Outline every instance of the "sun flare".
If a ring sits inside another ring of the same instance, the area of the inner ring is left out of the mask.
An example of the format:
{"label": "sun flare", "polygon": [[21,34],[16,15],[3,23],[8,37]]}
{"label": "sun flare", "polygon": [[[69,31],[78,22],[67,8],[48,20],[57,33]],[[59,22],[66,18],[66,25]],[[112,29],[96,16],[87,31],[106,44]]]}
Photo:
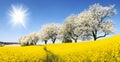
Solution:
{"label": "sun flare", "polygon": [[9,10],[9,15],[11,19],[11,21],[13,25],[13,26],[20,25],[22,25],[25,29],[25,23],[27,19],[28,13],[28,9],[24,7],[22,6],[24,5],[12,5],[10,11]]}

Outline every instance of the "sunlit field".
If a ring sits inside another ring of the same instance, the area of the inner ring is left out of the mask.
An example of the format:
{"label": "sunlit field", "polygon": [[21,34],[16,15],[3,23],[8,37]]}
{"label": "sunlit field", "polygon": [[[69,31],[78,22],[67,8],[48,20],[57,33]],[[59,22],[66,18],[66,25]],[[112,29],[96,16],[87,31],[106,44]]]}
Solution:
{"label": "sunlit field", "polygon": [[18,46],[15,47],[11,46],[6,46],[0,47],[0,62],[120,62],[120,35],[119,35],[112,37],[99,40],[95,41],[82,42],[74,43],[70,43],[56,44],[52,44],[37,46],[22,46],[24,47]]}

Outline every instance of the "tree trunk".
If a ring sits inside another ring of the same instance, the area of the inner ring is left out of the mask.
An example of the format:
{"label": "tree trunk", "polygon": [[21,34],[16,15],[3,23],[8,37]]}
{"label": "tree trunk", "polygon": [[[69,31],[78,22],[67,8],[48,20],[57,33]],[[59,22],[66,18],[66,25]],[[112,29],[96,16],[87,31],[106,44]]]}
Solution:
{"label": "tree trunk", "polygon": [[94,40],[95,42],[97,39],[97,35],[93,32],[92,32]]}
{"label": "tree trunk", "polygon": [[75,37],[71,37],[75,42],[76,44],[77,42],[78,37],[74,38]]}
{"label": "tree trunk", "polygon": [[34,44],[35,42],[35,46],[36,45],[38,41],[38,40],[39,39],[35,40]]}
{"label": "tree trunk", "polygon": [[75,43],[77,43],[77,39],[75,39]]}
{"label": "tree trunk", "polygon": [[47,44],[47,40],[45,40],[45,44]]}
{"label": "tree trunk", "polygon": [[37,43],[36,41],[34,45],[38,44]]}
{"label": "tree trunk", "polygon": [[72,43],[72,40],[69,38],[64,38],[62,41],[62,43]]}
{"label": "tree trunk", "polygon": [[52,40],[53,44],[55,43],[56,38]]}
{"label": "tree trunk", "polygon": [[98,40],[96,38],[96,37],[94,37],[94,41]]}

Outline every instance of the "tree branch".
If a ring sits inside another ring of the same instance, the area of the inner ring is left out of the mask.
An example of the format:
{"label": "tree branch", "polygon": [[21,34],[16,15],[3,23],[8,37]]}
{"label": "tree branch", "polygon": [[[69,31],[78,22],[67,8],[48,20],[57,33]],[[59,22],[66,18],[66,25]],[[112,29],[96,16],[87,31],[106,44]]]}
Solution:
{"label": "tree branch", "polygon": [[105,33],[104,35],[97,37],[97,39],[103,37],[107,37],[105,36],[109,34]]}

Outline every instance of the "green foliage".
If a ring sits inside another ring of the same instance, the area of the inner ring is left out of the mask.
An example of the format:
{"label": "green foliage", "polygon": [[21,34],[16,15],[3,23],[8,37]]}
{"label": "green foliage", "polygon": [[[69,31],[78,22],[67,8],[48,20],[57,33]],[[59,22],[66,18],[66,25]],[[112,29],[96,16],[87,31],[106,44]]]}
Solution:
{"label": "green foliage", "polygon": [[70,38],[67,38],[63,39],[62,43],[72,43],[72,40]]}

